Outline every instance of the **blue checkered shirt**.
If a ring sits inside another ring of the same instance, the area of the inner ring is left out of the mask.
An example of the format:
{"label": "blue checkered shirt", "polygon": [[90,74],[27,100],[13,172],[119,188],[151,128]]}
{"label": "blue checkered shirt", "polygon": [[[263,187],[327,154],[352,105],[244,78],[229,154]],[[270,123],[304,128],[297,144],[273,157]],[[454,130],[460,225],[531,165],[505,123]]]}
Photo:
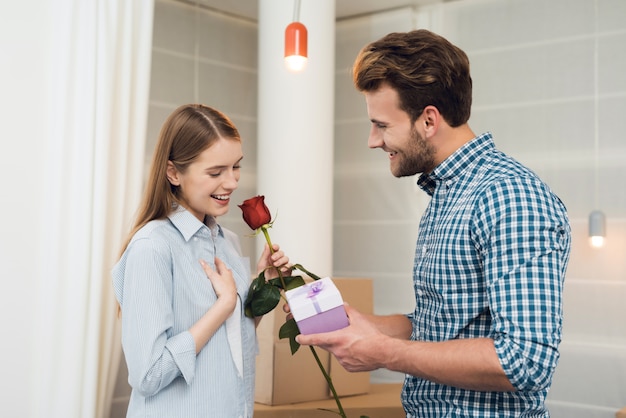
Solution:
{"label": "blue checkered shirt", "polygon": [[495,148],[491,134],[484,133],[463,146],[428,174],[423,174],[417,182],[432,198],[420,222],[413,272],[416,307],[413,314],[408,315],[413,323],[412,340],[434,342],[466,338],[487,337],[493,339],[498,357],[507,377],[517,390],[513,392],[479,392],[443,385],[409,375],[405,378],[402,399],[408,417],[549,417],[544,403],[558,359],[562,327],[562,288],[571,245],[571,232],[565,207],[559,199],[533,172]]}

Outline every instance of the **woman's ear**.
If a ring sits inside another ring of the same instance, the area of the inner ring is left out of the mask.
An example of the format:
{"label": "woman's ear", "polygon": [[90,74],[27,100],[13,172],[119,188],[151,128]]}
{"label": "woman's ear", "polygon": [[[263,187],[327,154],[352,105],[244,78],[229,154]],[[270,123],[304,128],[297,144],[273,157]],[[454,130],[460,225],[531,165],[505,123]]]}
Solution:
{"label": "woman's ear", "polygon": [[180,184],[179,173],[172,162],[168,160],[167,165],[167,172],[166,170],[168,181],[174,186],[179,186]]}

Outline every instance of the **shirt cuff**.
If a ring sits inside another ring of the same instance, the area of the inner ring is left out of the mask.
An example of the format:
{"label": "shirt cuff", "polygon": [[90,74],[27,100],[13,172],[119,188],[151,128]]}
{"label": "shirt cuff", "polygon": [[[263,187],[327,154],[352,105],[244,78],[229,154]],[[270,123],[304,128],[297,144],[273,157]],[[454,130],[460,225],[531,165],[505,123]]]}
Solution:
{"label": "shirt cuff", "polygon": [[196,360],[195,343],[191,334],[187,330],[169,339],[166,344],[166,348],[171,354],[173,360],[180,371],[187,384],[190,384],[193,380],[195,376],[195,364]]}

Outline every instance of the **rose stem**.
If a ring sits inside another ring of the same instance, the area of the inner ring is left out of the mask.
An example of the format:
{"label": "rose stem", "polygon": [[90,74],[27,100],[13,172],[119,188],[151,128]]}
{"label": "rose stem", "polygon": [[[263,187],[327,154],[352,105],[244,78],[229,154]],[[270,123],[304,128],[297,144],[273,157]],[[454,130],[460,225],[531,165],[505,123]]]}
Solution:
{"label": "rose stem", "polygon": [[[261,229],[264,235],[269,246],[269,248],[272,255],[275,252],[273,248],[273,244],[272,243],[268,232],[266,226],[262,226]],[[280,268],[276,268],[282,286],[284,290],[287,290],[286,287]]]}

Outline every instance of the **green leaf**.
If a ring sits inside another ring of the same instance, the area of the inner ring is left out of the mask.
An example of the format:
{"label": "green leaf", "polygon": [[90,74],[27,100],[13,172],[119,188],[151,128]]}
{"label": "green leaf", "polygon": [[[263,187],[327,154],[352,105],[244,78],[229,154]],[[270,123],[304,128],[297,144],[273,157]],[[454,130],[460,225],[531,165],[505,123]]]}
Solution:
{"label": "green leaf", "polygon": [[300,264],[294,264],[293,267],[294,268],[299,270],[305,273],[315,280],[320,280],[321,278],[313,273],[307,270]]}
{"label": "green leaf", "polygon": [[285,290],[290,290],[304,285],[306,283],[305,282],[302,276],[293,276],[286,278],[285,282],[286,288]]}
{"label": "green leaf", "polygon": [[[284,287],[279,277],[266,280],[264,270],[257,277],[252,280],[244,305],[244,312],[247,317],[252,317],[265,315],[274,309],[280,301],[280,291]],[[282,277],[286,288],[283,290],[290,290],[304,285],[306,283],[301,275],[296,276],[292,276]],[[320,277],[308,271],[300,264],[295,264],[292,268],[302,271],[315,280],[319,280]],[[292,353],[298,350],[299,345],[295,340],[295,335],[292,343]]]}
{"label": "green leaf", "polygon": [[265,278],[263,270],[250,284],[248,294],[245,303],[245,305],[249,305],[254,297],[256,291],[257,292],[261,287],[265,286]]}
{"label": "green leaf", "polygon": [[244,306],[245,315],[249,317],[261,316],[266,314],[275,308],[278,304],[280,300],[280,289],[266,282],[264,272],[262,272],[254,279],[253,279],[250,285]]}
{"label": "green leaf", "polygon": [[280,289],[270,285],[265,285],[256,291],[251,301],[250,306],[253,316],[261,316],[266,314],[275,308],[278,304],[280,300]]}
{"label": "green leaf", "polygon": [[297,352],[300,347],[300,345],[295,339],[295,337],[291,338],[289,340],[291,352],[292,356],[293,355]]}
{"label": "green leaf", "polygon": [[292,317],[284,323],[279,330],[279,339],[289,338],[290,345],[292,356],[300,348],[300,344],[295,340],[296,336],[300,334],[300,332],[296,322]]}
{"label": "green leaf", "polygon": [[[285,283],[286,289],[284,290],[289,290],[300,286],[305,284],[304,279],[300,276],[287,276],[282,278]],[[280,278],[276,277],[267,281],[267,284],[274,286],[278,288],[282,289],[282,284]]]}
{"label": "green leaf", "polygon": [[252,303],[260,289],[266,285],[264,274],[262,271],[255,279],[253,279],[249,287],[248,293],[246,299],[244,303],[244,311],[246,316],[252,318],[255,316],[252,309]]}
{"label": "green leaf", "polygon": [[296,322],[292,317],[282,325],[279,330],[279,338],[281,339],[294,337],[300,334],[300,332]]}
{"label": "green leaf", "polygon": [[[267,284],[278,288],[281,289],[283,288],[281,281],[279,277],[277,277],[267,280]],[[286,281],[290,279],[290,277],[283,277],[283,281],[284,279]]]}

